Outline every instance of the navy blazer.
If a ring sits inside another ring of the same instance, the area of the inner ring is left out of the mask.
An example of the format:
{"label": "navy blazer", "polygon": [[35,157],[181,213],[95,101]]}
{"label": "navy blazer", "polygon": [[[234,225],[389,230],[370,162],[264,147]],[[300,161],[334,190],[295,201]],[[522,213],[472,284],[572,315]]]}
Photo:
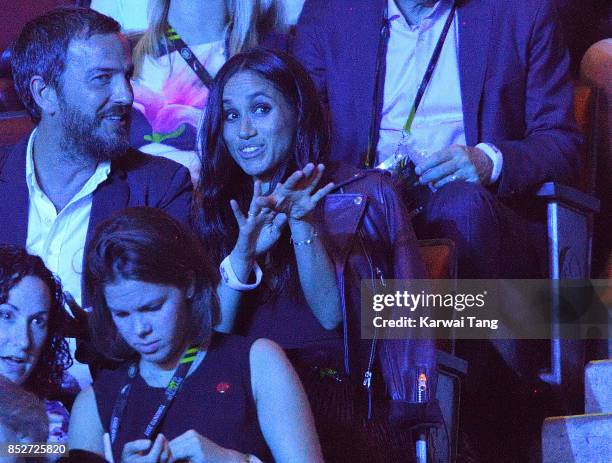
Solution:
{"label": "navy blazer", "polygon": [[[129,150],[125,155],[111,163],[111,171],[106,181],[99,185],[93,194],[91,213],[86,237],[85,248],[89,244],[96,226],[115,212],[128,207],[145,206],[159,208],[188,226],[193,188],[188,169],[175,162],[164,158],[150,156],[135,150]],[[26,159],[27,137],[15,146],[0,148],[0,243],[26,247],[29,207],[29,196],[26,180]],[[88,305],[89,299],[83,288],[83,305]]]}
{"label": "navy blazer", "polygon": [[[468,146],[487,141],[494,144],[503,152],[504,164],[497,188],[497,196],[507,197],[533,192],[542,182],[551,181],[573,183],[578,169],[578,146],[580,141],[573,115],[573,89],[569,74],[569,58],[558,27],[554,8],[549,0],[460,0],[458,9],[460,82],[466,139]],[[371,124],[380,125],[380,108],[373,109],[376,66],[386,0],[307,0],[297,27],[293,52],[311,74],[330,113],[332,136],[333,160],[362,166]],[[384,57],[381,71],[384,90]]]}

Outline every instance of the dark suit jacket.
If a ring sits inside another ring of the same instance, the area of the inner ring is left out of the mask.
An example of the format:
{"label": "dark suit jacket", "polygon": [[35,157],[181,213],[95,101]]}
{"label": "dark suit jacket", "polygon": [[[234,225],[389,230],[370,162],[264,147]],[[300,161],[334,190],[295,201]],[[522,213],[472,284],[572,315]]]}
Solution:
{"label": "dark suit jacket", "polygon": [[[91,212],[85,246],[89,243],[96,226],[115,212],[128,207],[145,206],[160,208],[181,222],[188,224],[191,204],[192,186],[188,170],[177,163],[164,158],[150,156],[131,149],[125,156],[112,162],[109,177],[96,190],[93,195]],[[0,243],[25,247],[27,237],[29,201],[25,167],[27,138],[18,144],[10,147],[0,148]],[[87,306],[88,296],[83,292],[83,304]]]}
{"label": "dark suit jacket", "polygon": [[[573,91],[568,72],[569,60],[556,23],[556,15],[548,0],[462,0],[458,9],[460,82],[467,144],[473,146],[480,142],[494,143],[503,153],[504,163],[497,189],[498,196],[505,197],[528,193],[545,181],[573,182],[578,168],[578,146],[580,138],[575,125],[572,108]],[[373,112],[378,116],[372,121],[376,65],[384,8],[387,0],[307,0],[298,24],[294,52],[312,76],[330,112],[334,159],[356,165],[363,162],[371,124],[380,125],[380,108]],[[384,58],[381,78],[384,82]]]}

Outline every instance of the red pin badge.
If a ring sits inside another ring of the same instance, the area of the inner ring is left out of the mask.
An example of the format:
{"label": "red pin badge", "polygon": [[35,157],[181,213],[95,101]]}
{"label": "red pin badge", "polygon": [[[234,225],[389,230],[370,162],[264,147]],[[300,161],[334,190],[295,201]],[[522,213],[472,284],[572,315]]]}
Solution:
{"label": "red pin badge", "polygon": [[221,394],[223,394],[227,392],[230,388],[231,387],[229,383],[227,382],[221,382],[216,385],[216,391]]}

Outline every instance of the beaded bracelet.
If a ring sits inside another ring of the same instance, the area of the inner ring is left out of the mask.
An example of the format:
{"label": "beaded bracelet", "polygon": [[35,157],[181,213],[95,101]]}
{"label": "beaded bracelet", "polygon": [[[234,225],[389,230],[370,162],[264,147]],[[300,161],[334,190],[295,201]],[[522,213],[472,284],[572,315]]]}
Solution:
{"label": "beaded bracelet", "polygon": [[313,243],[318,235],[316,231],[312,233],[312,235],[308,239],[299,241],[294,240],[292,236],[290,239],[290,243],[294,245],[294,246],[298,246],[309,245]]}

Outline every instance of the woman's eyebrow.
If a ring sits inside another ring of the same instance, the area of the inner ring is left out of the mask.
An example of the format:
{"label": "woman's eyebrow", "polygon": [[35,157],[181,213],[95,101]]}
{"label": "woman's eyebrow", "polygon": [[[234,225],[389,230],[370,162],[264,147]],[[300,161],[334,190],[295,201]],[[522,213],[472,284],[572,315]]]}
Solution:
{"label": "woman's eyebrow", "polygon": [[265,92],[261,91],[259,91],[246,95],[252,98],[258,97],[259,96],[263,96],[269,98],[271,97]]}
{"label": "woman's eyebrow", "polygon": [[[271,98],[271,96],[265,92],[263,91],[256,91],[256,92],[248,94],[246,94],[246,98],[253,99],[259,96],[262,96],[267,98]],[[233,101],[229,98],[223,98],[223,103],[230,103]]]}
{"label": "woman's eyebrow", "polygon": [[8,302],[3,302],[5,303],[0,304],[0,306],[8,306],[14,310],[14,311],[19,312],[22,310],[18,307]]}
{"label": "woman's eyebrow", "polygon": [[50,311],[48,310],[50,309],[45,309],[30,315],[29,319],[32,319],[37,317],[41,315],[48,315]]}
{"label": "woman's eyebrow", "polygon": [[[141,310],[150,308],[161,304],[165,301],[165,297],[164,296],[160,296],[160,297],[151,301],[149,301],[136,307],[135,310]],[[107,302],[107,306],[108,310],[116,312],[117,311],[124,311],[124,309],[111,307]]]}
{"label": "woman's eyebrow", "polygon": [[[7,306],[9,307],[16,312],[21,312],[21,309],[17,306],[8,302],[7,302],[0,304],[0,306]],[[50,311],[49,307],[44,309],[30,316],[30,318],[37,316],[41,314],[48,314]]]}

